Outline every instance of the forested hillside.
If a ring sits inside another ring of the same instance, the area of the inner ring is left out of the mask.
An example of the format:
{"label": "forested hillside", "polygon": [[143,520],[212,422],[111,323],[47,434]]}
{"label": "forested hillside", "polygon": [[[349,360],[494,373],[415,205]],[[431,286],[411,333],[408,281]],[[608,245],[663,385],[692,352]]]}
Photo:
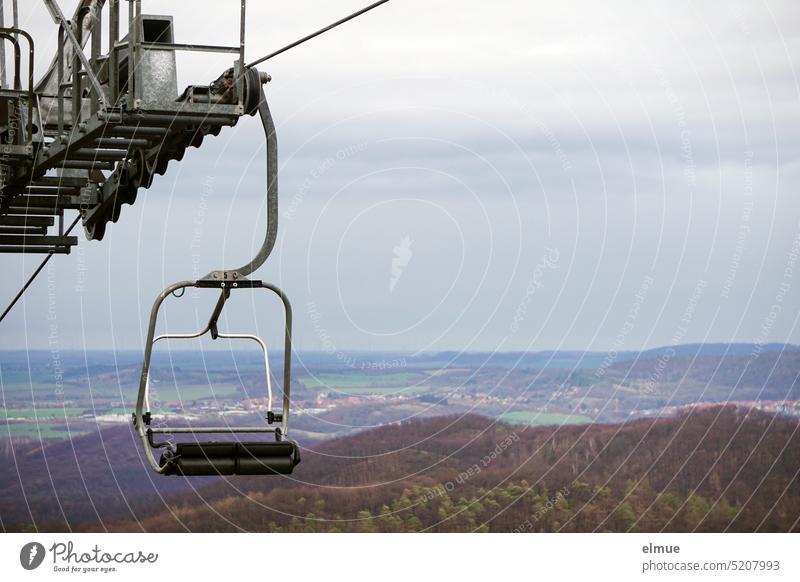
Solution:
{"label": "forested hillside", "polygon": [[579,531],[798,531],[800,515],[800,436],[797,421],[729,408],[693,412],[673,418],[614,425],[514,428],[475,416],[435,418],[385,427],[328,443],[305,455],[302,464],[291,478],[222,481],[192,493],[183,494],[156,508],[139,524],[121,520],[107,526],[115,530],[180,531]]}

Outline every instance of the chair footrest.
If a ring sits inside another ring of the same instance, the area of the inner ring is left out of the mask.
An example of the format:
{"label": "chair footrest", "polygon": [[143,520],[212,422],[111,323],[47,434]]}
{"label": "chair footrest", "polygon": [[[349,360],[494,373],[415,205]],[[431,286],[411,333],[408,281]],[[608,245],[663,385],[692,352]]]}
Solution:
{"label": "chair footrest", "polygon": [[160,459],[160,465],[167,468],[163,474],[190,476],[215,475],[246,475],[291,474],[294,468],[300,461],[299,447],[292,441],[278,441],[276,442],[228,442],[182,443],[177,444],[175,452],[165,452]]}

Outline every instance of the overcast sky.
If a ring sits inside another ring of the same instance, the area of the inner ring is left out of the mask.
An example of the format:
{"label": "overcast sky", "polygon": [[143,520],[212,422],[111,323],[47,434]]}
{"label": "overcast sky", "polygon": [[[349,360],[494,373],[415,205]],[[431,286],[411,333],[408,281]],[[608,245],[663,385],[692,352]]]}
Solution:
{"label": "overcast sky", "polygon": [[[274,77],[267,89],[280,140],[281,224],[274,254],[259,275],[282,286],[294,302],[296,347],[343,352],[354,349],[459,350],[635,349],[685,342],[799,342],[800,280],[800,84],[800,6],[796,1],[506,2],[396,0],[262,66]],[[186,155],[124,212],[102,242],[85,241],[69,256],[56,257],[0,329],[0,348],[141,348],[153,299],[166,284],[246,262],[264,237],[264,140],[257,119],[247,118]],[[246,50],[252,59],[363,6],[351,1],[249,2]],[[238,1],[143,1],[146,13],[173,13],[176,42],[236,43]],[[282,322],[273,300],[243,293],[231,306],[226,326],[232,331],[257,330],[277,342]],[[21,2],[22,25],[36,35],[39,73],[54,53],[56,28],[37,2]],[[162,329],[187,332],[205,318],[213,297],[192,298],[170,300]],[[210,82],[231,63],[221,56],[179,59],[181,85]],[[4,304],[38,263],[38,256],[1,256]]]}

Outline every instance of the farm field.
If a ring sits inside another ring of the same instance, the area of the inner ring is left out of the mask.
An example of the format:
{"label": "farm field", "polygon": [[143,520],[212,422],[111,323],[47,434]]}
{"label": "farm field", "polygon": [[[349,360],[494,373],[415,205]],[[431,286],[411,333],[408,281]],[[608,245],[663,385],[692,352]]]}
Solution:
{"label": "farm field", "polygon": [[588,416],[551,413],[546,413],[535,411],[514,411],[502,414],[499,418],[502,422],[517,425],[537,426],[554,425],[565,425],[588,424],[594,422]]}

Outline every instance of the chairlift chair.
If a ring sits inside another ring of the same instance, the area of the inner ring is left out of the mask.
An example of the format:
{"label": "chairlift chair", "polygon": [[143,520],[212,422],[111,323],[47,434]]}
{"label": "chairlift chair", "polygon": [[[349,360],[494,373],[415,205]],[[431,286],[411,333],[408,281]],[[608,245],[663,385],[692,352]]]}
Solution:
{"label": "chairlift chair", "polygon": [[[213,271],[201,279],[182,281],[171,285],[159,294],[152,308],[134,419],[134,426],[143,443],[147,460],[155,471],[164,475],[198,476],[205,475],[247,475],[290,474],[300,461],[299,446],[288,438],[291,379],[292,321],[291,305],[286,295],[274,284],[247,278],[265,262],[273,247],[277,236],[278,201],[277,178],[277,142],[274,125],[263,89],[258,104],[250,113],[259,113],[265,133],[267,145],[267,232],[260,250],[250,263],[237,269]],[[213,339],[249,340],[258,344],[264,359],[267,400],[266,424],[259,426],[244,426],[180,427],[154,426],[149,397],[151,357],[154,344],[165,339],[196,339],[206,334]],[[285,321],[282,405],[279,412],[273,411],[273,394],[267,347],[263,340],[256,335],[223,333],[218,330],[218,320],[232,292],[243,289],[265,289],[277,295],[283,304]],[[196,333],[156,335],[158,312],[165,299],[188,287],[203,289],[219,289],[220,295],[206,326]],[[274,435],[274,441],[201,441],[172,443],[168,441],[156,441],[157,435],[181,435],[224,434],[233,436],[266,433]],[[254,77],[253,87],[259,78],[265,79],[252,67],[245,73]],[[164,449],[158,460],[155,453],[158,449]]]}

